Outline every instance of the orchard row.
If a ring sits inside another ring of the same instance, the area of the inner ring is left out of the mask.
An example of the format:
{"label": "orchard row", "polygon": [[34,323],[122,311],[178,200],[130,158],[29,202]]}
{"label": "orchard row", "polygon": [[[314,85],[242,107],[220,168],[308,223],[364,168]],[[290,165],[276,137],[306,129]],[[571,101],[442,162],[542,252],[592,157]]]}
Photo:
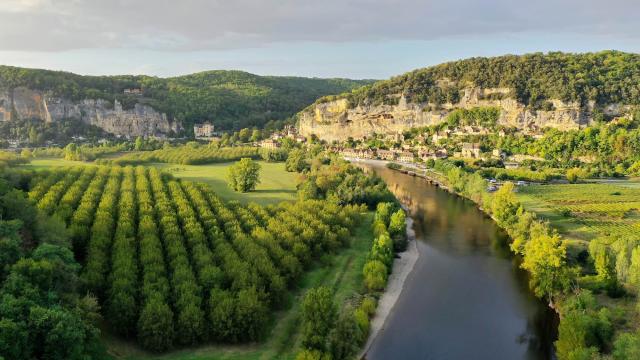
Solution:
{"label": "orchard row", "polygon": [[144,347],[158,351],[164,350],[174,344],[194,344],[206,341],[241,342],[260,338],[269,319],[269,311],[281,305],[287,293],[315,257],[338,250],[346,245],[363,209],[357,206],[342,207],[326,201],[312,200],[266,207],[253,204],[225,203],[206,185],[177,180],[153,168],[139,167],[75,167],[43,174],[33,182],[29,196],[41,210],[64,220],[72,233],[74,252],[83,265],[82,276],[84,287],[100,299],[104,316],[119,333],[136,337]]}

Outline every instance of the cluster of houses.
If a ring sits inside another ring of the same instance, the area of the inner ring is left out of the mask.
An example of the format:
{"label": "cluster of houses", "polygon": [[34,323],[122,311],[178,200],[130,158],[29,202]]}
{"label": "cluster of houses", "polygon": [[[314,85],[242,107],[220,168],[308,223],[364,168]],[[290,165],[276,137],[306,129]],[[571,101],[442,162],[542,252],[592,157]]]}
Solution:
{"label": "cluster of houses", "polygon": [[[443,140],[447,140],[452,137],[457,136],[474,136],[472,135],[481,136],[485,136],[493,133],[485,127],[471,126],[467,125],[462,127],[457,127],[452,130],[448,129],[449,128],[437,132],[432,135],[432,144],[440,144]],[[496,133],[501,137],[506,136],[506,132],[501,129]]]}
{"label": "cluster of houses", "polygon": [[306,137],[299,134],[297,129],[292,125],[286,125],[282,131],[273,133],[270,138],[262,140],[259,144],[260,147],[270,149],[275,149],[280,147],[280,140],[286,138],[291,139],[299,143],[303,143],[307,141]]}
{"label": "cluster of houses", "polygon": [[335,147],[330,149],[344,157],[364,159],[376,159],[402,162],[409,163],[414,162],[418,158],[424,161],[431,159],[441,159],[447,157],[447,149],[441,149],[434,151],[420,150],[416,153],[408,150],[394,149],[389,150],[381,149],[363,149],[341,148]]}

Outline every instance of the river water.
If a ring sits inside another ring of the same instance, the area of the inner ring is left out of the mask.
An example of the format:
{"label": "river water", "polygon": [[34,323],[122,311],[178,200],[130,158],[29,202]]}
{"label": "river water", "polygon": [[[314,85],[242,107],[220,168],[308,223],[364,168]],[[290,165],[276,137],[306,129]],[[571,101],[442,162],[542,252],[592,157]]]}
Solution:
{"label": "river water", "polygon": [[382,177],[399,200],[407,205],[413,218],[417,244],[420,256],[382,330],[373,342],[366,355],[366,360],[389,359],[476,359],[553,359],[553,342],[557,335],[557,319],[552,311],[532,295],[528,288],[526,274],[518,268],[518,260],[511,255],[508,249],[508,237],[471,202],[430,185],[426,180],[378,166],[361,165]]}

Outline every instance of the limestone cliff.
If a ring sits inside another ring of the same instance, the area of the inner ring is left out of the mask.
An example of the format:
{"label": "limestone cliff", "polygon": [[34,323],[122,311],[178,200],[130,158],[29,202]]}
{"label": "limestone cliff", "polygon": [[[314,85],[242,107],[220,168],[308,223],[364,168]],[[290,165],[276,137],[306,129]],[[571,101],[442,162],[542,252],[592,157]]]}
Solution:
{"label": "limestone cliff", "polygon": [[[498,124],[530,131],[550,127],[562,130],[577,129],[588,125],[592,120],[593,104],[583,108],[577,103],[565,103],[559,100],[551,100],[554,110],[532,110],[509,96],[511,89],[503,88],[484,89],[477,87],[465,88],[460,100],[457,104],[444,104],[434,111],[435,105],[426,103],[408,103],[402,94],[398,94],[399,99],[397,105],[361,105],[351,108],[347,99],[339,99],[314,105],[299,114],[299,130],[305,136],[313,134],[326,141],[344,140],[350,137],[360,139],[373,133],[382,134],[398,134],[410,128],[435,125],[445,120],[450,111],[459,108],[468,109],[481,106],[494,106],[501,110]],[[628,111],[630,107],[617,104],[612,104],[603,108],[607,115],[618,115]],[[497,100],[491,99],[494,94],[500,94],[502,99]]]}
{"label": "limestone cliff", "polygon": [[127,136],[144,136],[166,134],[172,131],[177,132],[181,130],[181,125],[176,122],[171,122],[165,114],[159,112],[147,105],[137,103],[132,109],[123,109],[118,100],[114,103],[101,99],[87,99],[79,101],[72,101],[68,99],[53,97],[46,93],[20,87],[6,91],[0,91],[0,121],[9,121],[15,118],[22,119],[39,119],[49,122],[72,118],[79,119],[89,124],[94,125],[112,134]]}

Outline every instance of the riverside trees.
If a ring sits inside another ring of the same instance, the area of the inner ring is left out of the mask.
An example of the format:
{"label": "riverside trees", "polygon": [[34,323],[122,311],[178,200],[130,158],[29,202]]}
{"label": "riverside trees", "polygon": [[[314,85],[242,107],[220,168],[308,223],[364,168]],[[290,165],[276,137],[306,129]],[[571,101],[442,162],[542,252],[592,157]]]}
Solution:
{"label": "riverside trees", "polygon": [[[46,204],[40,210],[55,214],[63,214],[70,227],[76,252],[84,263],[81,275],[87,291],[95,295],[104,310],[105,318],[116,331],[129,336],[136,336],[141,345],[155,351],[162,351],[176,344],[189,345],[211,340],[233,342],[253,341],[261,337],[269,320],[269,310],[280,307],[288,288],[297,280],[313,259],[338,250],[347,244],[350,231],[360,219],[361,206],[340,206],[323,200],[308,200],[295,203],[285,203],[266,209],[254,204],[247,206],[236,203],[225,203],[206,185],[176,180],[154,168],[135,167],[78,167],[36,176],[29,195],[37,204]],[[47,199],[51,196],[62,200],[57,202]]]}

